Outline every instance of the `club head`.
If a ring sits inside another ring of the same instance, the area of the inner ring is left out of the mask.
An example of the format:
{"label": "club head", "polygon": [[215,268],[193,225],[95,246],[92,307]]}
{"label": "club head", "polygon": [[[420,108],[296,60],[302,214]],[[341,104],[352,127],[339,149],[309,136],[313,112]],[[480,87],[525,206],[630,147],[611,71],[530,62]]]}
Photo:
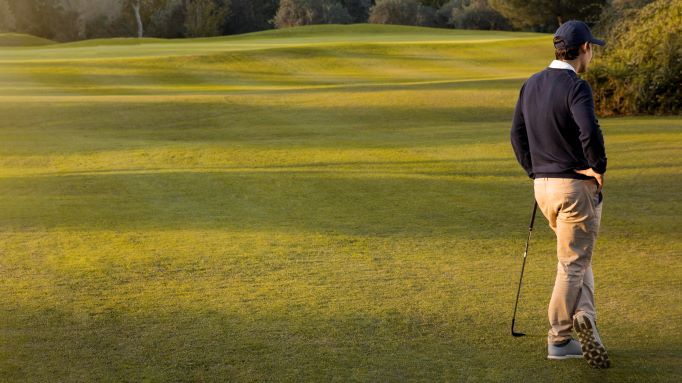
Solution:
{"label": "club head", "polygon": [[512,331],[512,336],[515,337],[521,337],[527,335],[524,333],[520,333]]}

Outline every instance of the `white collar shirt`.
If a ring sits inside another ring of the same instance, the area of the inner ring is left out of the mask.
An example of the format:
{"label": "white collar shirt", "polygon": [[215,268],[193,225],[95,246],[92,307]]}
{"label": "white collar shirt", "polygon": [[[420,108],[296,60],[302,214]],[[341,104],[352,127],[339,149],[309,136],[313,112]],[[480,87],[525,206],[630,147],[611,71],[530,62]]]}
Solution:
{"label": "white collar shirt", "polygon": [[560,69],[568,69],[572,70],[577,73],[574,67],[570,64],[566,62],[558,60],[554,60],[550,63],[549,68]]}

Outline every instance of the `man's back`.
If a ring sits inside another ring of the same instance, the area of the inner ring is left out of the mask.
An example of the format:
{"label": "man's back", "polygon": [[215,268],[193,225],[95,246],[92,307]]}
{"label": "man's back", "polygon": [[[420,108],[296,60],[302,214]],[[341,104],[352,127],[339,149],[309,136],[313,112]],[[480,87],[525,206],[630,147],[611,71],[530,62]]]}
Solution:
{"label": "man's back", "polygon": [[[512,143],[522,165],[530,176],[538,177],[571,178],[586,179],[583,175],[574,172],[574,169],[585,169],[590,167],[602,173],[606,170],[606,159],[602,134],[595,116],[592,92],[588,83],[578,77],[574,70],[549,67],[527,79],[521,90],[514,118],[512,132]],[[528,142],[528,147],[524,147],[524,142]]]}

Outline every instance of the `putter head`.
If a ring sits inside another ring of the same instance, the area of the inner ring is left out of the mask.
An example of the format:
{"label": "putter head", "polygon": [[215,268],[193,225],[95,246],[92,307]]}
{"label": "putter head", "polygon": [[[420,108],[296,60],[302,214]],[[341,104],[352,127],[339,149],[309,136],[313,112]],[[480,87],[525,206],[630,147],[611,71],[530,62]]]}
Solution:
{"label": "putter head", "polygon": [[525,333],[515,332],[514,330],[515,320],[515,316],[512,320],[511,331],[512,336],[515,337],[521,337],[526,335]]}

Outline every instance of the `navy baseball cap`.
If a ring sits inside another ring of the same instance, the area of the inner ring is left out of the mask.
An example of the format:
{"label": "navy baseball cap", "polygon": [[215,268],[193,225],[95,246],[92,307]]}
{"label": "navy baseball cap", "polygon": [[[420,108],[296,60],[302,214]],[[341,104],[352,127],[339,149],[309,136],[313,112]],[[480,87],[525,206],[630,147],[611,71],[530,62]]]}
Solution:
{"label": "navy baseball cap", "polygon": [[563,39],[566,47],[576,47],[581,45],[586,42],[588,42],[602,46],[606,44],[604,40],[596,39],[592,34],[588,26],[583,21],[571,20],[562,24],[555,32],[554,36]]}

